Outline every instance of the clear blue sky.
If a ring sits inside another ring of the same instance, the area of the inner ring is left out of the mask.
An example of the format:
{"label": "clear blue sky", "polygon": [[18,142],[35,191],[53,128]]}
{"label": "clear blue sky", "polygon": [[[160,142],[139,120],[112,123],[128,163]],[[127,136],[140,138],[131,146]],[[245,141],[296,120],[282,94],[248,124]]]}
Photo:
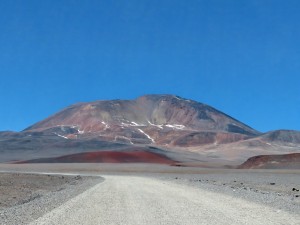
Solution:
{"label": "clear blue sky", "polygon": [[300,1],[296,0],[134,0],[62,0],[15,0],[11,1],[0,1],[0,130],[21,130],[71,104],[78,102],[105,99],[131,99],[144,94],[161,93],[169,93],[206,103],[261,131],[266,131],[282,128],[300,130]]}

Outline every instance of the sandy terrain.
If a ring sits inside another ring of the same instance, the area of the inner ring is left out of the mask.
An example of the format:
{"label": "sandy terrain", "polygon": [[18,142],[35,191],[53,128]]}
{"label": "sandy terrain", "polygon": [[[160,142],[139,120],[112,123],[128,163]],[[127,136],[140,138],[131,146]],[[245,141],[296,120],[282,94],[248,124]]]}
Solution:
{"label": "sandy terrain", "polygon": [[[7,189],[6,200],[6,206],[0,210],[0,224],[65,224],[190,224],[299,224],[300,218],[300,170],[257,170],[209,169],[147,164],[25,164],[19,165],[0,164],[0,171],[12,171],[10,175],[2,174],[1,185],[6,178],[6,183],[17,188]],[[56,176],[41,175],[13,174],[21,172],[32,173],[64,173]],[[31,191],[29,196],[40,196],[26,202],[26,184]],[[104,176],[104,181],[98,177],[84,177],[88,176]],[[18,196],[18,201],[8,196]],[[76,174],[80,174],[81,179],[76,178]],[[73,174],[70,178],[66,173]],[[21,187],[19,193],[17,187]],[[76,182],[76,186],[71,184]]]}

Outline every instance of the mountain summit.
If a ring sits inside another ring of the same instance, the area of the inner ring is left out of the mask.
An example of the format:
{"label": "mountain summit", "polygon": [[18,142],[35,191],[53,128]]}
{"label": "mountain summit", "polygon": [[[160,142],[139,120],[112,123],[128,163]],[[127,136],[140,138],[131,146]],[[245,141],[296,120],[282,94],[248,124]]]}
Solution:
{"label": "mountain summit", "polygon": [[122,100],[100,101],[85,103],[81,103],[70,106],[56,114],[24,130],[27,131],[40,131],[48,129],[55,129],[59,127],[68,132],[59,134],[67,138],[88,138],[95,137],[111,141],[118,141],[136,144],[140,143],[149,144],[179,145],[184,146],[204,144],[217,141],[216,139],[219,134],[226,136],[223,141],[239,140],[247,138],[249,136],[257,136],[259,132],[221,112],[207,105],[172,95],[146,95],[133,100]]}

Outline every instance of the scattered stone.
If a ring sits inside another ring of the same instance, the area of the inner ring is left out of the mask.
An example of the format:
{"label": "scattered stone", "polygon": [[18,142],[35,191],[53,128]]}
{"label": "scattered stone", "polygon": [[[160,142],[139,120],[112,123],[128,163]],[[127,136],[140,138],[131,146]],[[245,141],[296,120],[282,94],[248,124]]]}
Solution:
{"label": "scattered stone", "polygon": [[176,167],[183,167],[183,165],[177,164],[173,165]]}
{"label": "scattered stone", "polygon": [[78,175],[73,179],[77,180],[81,180],[83,178],[79,175]]}
{"label": "scattered stone", "polygon": [[299,189],[293,188],[292,191],[300,192],[299,191]]}

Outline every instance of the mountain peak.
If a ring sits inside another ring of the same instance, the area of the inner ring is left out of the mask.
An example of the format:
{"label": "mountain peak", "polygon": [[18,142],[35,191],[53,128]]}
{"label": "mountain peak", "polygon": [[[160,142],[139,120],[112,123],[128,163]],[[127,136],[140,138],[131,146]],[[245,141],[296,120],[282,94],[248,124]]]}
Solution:
{"label": "mountain peak", "polygon": [[[216,142],[218,133],[225,133],[234,140],[239,139],[243,139],[260,133],[242,123],[207,105],[183,98],[178,96],[165,94],[161,95],[154,94],[141,96],[134,100],[115,100],[97,101],[78,104],[73,105],[42,121],[37,123],[25,130],[28,131],[37,131],[50,130],[65,138],[96,138],[111,141],[119,141],[128,143],[161,144],[171,145],[175,143],[179,145],[196,145],[211,142]],[[56,127],[70,127],[70,129],[63,128],[73,133],[58,132]],[[77,133],[73,131],[77,128]]]}

